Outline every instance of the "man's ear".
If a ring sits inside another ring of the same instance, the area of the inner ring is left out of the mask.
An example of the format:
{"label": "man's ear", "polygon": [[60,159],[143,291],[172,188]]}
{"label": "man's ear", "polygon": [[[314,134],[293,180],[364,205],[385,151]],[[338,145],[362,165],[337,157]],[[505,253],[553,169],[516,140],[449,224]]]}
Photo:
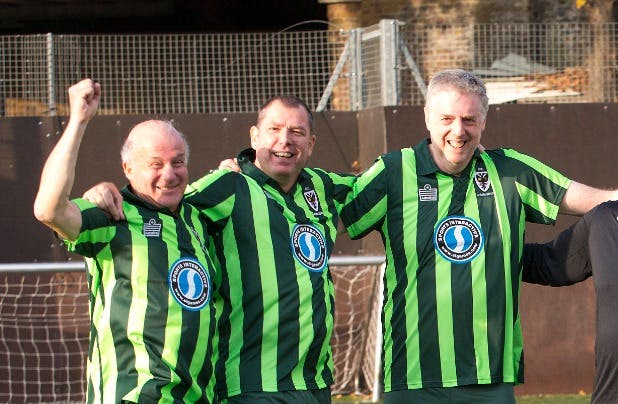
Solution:
{"label": "man's ear", "polygon": [[312,152],[314,147],[315,147],[316,139],[317,139],[315,134],[311,134],[310,137],[310,152]]}
{"label": "man's ear", "polygon": [[252,148],[256,149],[255,145],[257,141],[257,138],[259,134],[259,130],[255,125],[250,128],[250,139]]}
{"label": "man's ear", "polygon": [[131,169],[130,165],[127,164],[127,162],[122,162],[122,167],[125,177],[127,177],[128,180],[131,174]]}

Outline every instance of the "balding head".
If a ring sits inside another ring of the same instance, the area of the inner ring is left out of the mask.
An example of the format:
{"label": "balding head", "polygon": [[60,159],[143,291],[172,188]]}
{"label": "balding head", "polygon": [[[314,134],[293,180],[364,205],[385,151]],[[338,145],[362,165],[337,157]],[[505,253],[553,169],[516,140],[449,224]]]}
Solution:
{"label": "balding head", "polygon": [[120,151],[121,159],[123,163],[129,159],[135,144],[139,144],[140,140],[146,139],[154,134],[161,134],[166,133],[172,136],[176,136],[184,143],[185,151],[185,161],[188,165],[189,153],[189,146],[184,134],[183,134],[175,128],[172,122],[163,120],[148,120],[139,123],[134,126],[129,133]]}
{"label": "balding head", "polygon": [[149,120],[138,124],[130,132],[121,149],[121,156],[123,169],[134,193],[146,201],[160,208],[165,207],[172,211],[176,211],[184,193],[188,180],[188,172],[187,168],[189,148],[185,138],[169,121]]}

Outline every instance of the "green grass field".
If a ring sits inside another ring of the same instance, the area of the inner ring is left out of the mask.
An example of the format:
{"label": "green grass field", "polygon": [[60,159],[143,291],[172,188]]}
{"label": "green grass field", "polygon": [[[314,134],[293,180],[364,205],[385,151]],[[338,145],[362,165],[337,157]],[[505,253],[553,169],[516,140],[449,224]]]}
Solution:
{"label": "green grass field", "polygon": [[[581,395],[575,394],[573,395],[537,395],[517,396],[516,398],[517,404],[590,404],[590,395]],[[333,403],[342,404],[355,404],[368,403],[369,401],[363,398],[346,396],[347,397],[333,397]]]}
{"label": "green grass field", "polygon": [[519,396],[517,398],[517,403],[520,404],[585,404],[583,403],[589,404],[591,399],[590,395],[576,394],[574,395],[541,395]]}

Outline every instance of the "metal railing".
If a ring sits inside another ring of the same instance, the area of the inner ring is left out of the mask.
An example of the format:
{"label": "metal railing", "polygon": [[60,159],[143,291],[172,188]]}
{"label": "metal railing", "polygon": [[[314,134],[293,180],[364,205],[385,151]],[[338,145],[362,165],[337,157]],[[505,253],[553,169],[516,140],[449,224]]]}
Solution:
{"label": "metal railing", "polygon": [[[44,262],[0,263],[0,273],[26,273],[30,272],[34,273],[39,272],[45,273],[54,272],[77,272],[86,270],[84,261],[68,261],[66,262]],[[381,265],[385,260],[385,256],[332,256],[329,260],[329,265],[334,266],[369,265]]]}

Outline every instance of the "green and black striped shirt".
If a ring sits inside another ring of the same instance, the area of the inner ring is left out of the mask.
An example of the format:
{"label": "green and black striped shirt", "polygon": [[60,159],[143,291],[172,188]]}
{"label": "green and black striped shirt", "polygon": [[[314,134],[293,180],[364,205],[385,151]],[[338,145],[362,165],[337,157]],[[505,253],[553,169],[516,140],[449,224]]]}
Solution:
{"label": "green and black striped shirt", "polygon": [[254,151],[250,149],[240,154],[238,158],[243,174],[220,169],[189,186],[187,201],[200,209],[207,218],[208,230],[212,234],[211,255],[222,275],[221,298],[217,304],[220,360],[216,366],[217,394],[221,399],[247,392],[272,392],[326,388],[333,382],[333,363],[330,342],[333,327],[334,303],[334,288],[327,264],[337,235],[338,214],[354,180],[354,176],[341,176],[316,169],[304,168],[292,190],[285,194],[275,181],[253,165]]}
{"label": "green and black striped shirt", "polygon": [[87,402],[116,403],[125,400],[133,402],[212,402],[214,395],[213,365],[214,361],[215,312],[211,298],[217,275],[207,252],[207,233],[196,209],[182,202],[178,216],[166,209],[159,209],[141,200],[125,188],[122,193],[124,199],[123,208],[127,220],[116,222],[110,219],[98,208],[83,199],[73,200],[81,210],[83,223],[78,239],[67,243],[72,251],[87,257],[91,323],[88,363]]}
{"label": "green and black striped shirt", "polygon": [[499,149],[475,154],[471,162],[460,176],[451,176],[440,171],[431,158],[427,139],[416,146],[384,155],[359,178],[341,215],[351,237],[358,238],[375,229],[382,234],[387,261],[384,282],[383,329],[384,335],[383,358],[385,391],[523,381],[523,347],[518,307],[521,273],[521,259],[526,221],[549,224],[555,221],[560,203],[570,182],[567,178],[536,160],[510,149]]}

